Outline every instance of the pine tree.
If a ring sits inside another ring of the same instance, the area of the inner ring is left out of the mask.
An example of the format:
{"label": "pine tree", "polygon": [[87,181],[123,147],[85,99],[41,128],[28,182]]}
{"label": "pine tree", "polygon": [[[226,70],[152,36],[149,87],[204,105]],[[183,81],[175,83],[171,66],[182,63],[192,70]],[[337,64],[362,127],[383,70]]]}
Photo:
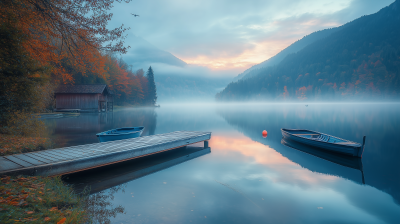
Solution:
{"label": "pine tree", "polygon": [[146,75],[147,76],[148,84],[147,82],[148,86],[147,90],[146,103],[149,105],[154,106],[156,103],[157,98],[156,87],[154,79],[154,74],[152,69],[150,65]]}

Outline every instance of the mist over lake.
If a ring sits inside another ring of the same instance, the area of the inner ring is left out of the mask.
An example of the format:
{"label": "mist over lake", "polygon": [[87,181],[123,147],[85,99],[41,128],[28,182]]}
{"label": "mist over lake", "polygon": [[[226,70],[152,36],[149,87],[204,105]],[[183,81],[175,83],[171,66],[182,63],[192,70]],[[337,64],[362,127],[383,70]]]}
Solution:
{"label": "mist over lake", "polygon": [[[95,134],[101,131],[123,126],[146,126],[144,135],[160,134],[181,130],[212,131],[212,137],[209,143],[210,151],[188,148],[186,161],[178,159],[186,156],[183,151],[172,152],[167,155],[130,162],[123,165],[106,167],[64,176],[64,180],[81,188],[85,186],[95,186],[105,194],[110,193],[109,187],[119,187],[117,192],[112,191],[114,198],[108,200],[114,205],[122,205],[125,209],[125,214],[118,214],[115,218],[111,217],[111,223],[223,223],[262,223],[266,222],[303,223],[398,223],[400,207],[400,183],[398,179],[400,168],[396,161],[399,156],[396,135],[400,130],[400,121],[398,116],[400,105],[396,103],[389,104],[377,103],[373,104],[351,103],[323,104],[276,104],[234,104],[218,105],[212,104],[192,105],[166,104],[159,108],[149,108],[123,109],[104,114],[82,114],[78,117],[45,121],[53,134],[52,138],[59,147],[93,143],[97,142]],[[360,143],[363,135],[367,136],[365,150],[362,160],[363,171],[341,165],[282,144],[281,128],[300,128],[316,130]],[[261,134],[262,130],[267,130],[268,136],[264,139]],[[196,151],[196,156],[191,155]]]}

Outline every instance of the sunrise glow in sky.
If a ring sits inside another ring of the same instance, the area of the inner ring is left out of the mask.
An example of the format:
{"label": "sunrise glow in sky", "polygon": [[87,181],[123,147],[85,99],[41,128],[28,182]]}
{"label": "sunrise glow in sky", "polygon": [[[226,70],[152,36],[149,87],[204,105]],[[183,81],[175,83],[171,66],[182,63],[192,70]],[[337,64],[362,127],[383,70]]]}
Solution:
{"label": "sunrise glow in sky", "polygon": [[[126,42],[129,46],[129,35],[138,35],[155,46],[172,54],[190,64],[205,66],[213,70],[233,70],[242,71],[254,65],[262,62],[273,56],[294,42],[311,33],[320,30],[340,26],[361,16],[371,14],[392,3],[395,0],[282,0],[278,1],[268,0],[249,0],[245,1],[233,0],[196,0],[191,1],[175,0],[138,0],[127,3],[116,4],[112,11],[114,15],[110,26],[123,24],[130,28]],[[133,17],[130,13],[140,14],[140,17]]]}

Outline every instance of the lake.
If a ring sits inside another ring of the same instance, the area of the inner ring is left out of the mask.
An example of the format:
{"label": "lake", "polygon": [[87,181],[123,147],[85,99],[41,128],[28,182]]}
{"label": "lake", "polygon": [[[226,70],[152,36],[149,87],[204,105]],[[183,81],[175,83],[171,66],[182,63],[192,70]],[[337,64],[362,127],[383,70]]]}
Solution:
{"label": "lake", "polygon": [[[110,113],[82,114],[78,117],[44,120],[56,147],[63,147],[98,142],[95,133],[119,127],[146,126],[143,135],[161,134],[180,130],[213,132],[208,148],[203,148],[201,144],[115,165],[63,176],[63,180],[80,191],[89,186],[94,201],[92,214],[98,222],[109,223],[372,223],[400,223],[400,152],[398,144],[400,129],[400,104],[390,103],[363,104],[359,103],[315,104],[271,104],[233,104],[215,105],[209,104],[163,105],[159,108],[120,109]],[[305,152],[282,141],[281,128],[310,129],[360,143],[363,136],[367,136],[361,168],[346,166]],[[263,139],[262,130],[268,131],[268,136]]]}

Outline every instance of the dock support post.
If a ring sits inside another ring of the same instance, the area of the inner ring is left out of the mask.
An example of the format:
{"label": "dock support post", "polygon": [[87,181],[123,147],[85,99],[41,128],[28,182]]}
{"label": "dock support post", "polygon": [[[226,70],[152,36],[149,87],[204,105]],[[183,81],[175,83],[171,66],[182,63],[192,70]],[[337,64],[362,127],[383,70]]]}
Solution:
{"label": "dock support post", "polygon": [[208,148],[209,147],[208,142],[209,141],[204,141],[204,148]]}

